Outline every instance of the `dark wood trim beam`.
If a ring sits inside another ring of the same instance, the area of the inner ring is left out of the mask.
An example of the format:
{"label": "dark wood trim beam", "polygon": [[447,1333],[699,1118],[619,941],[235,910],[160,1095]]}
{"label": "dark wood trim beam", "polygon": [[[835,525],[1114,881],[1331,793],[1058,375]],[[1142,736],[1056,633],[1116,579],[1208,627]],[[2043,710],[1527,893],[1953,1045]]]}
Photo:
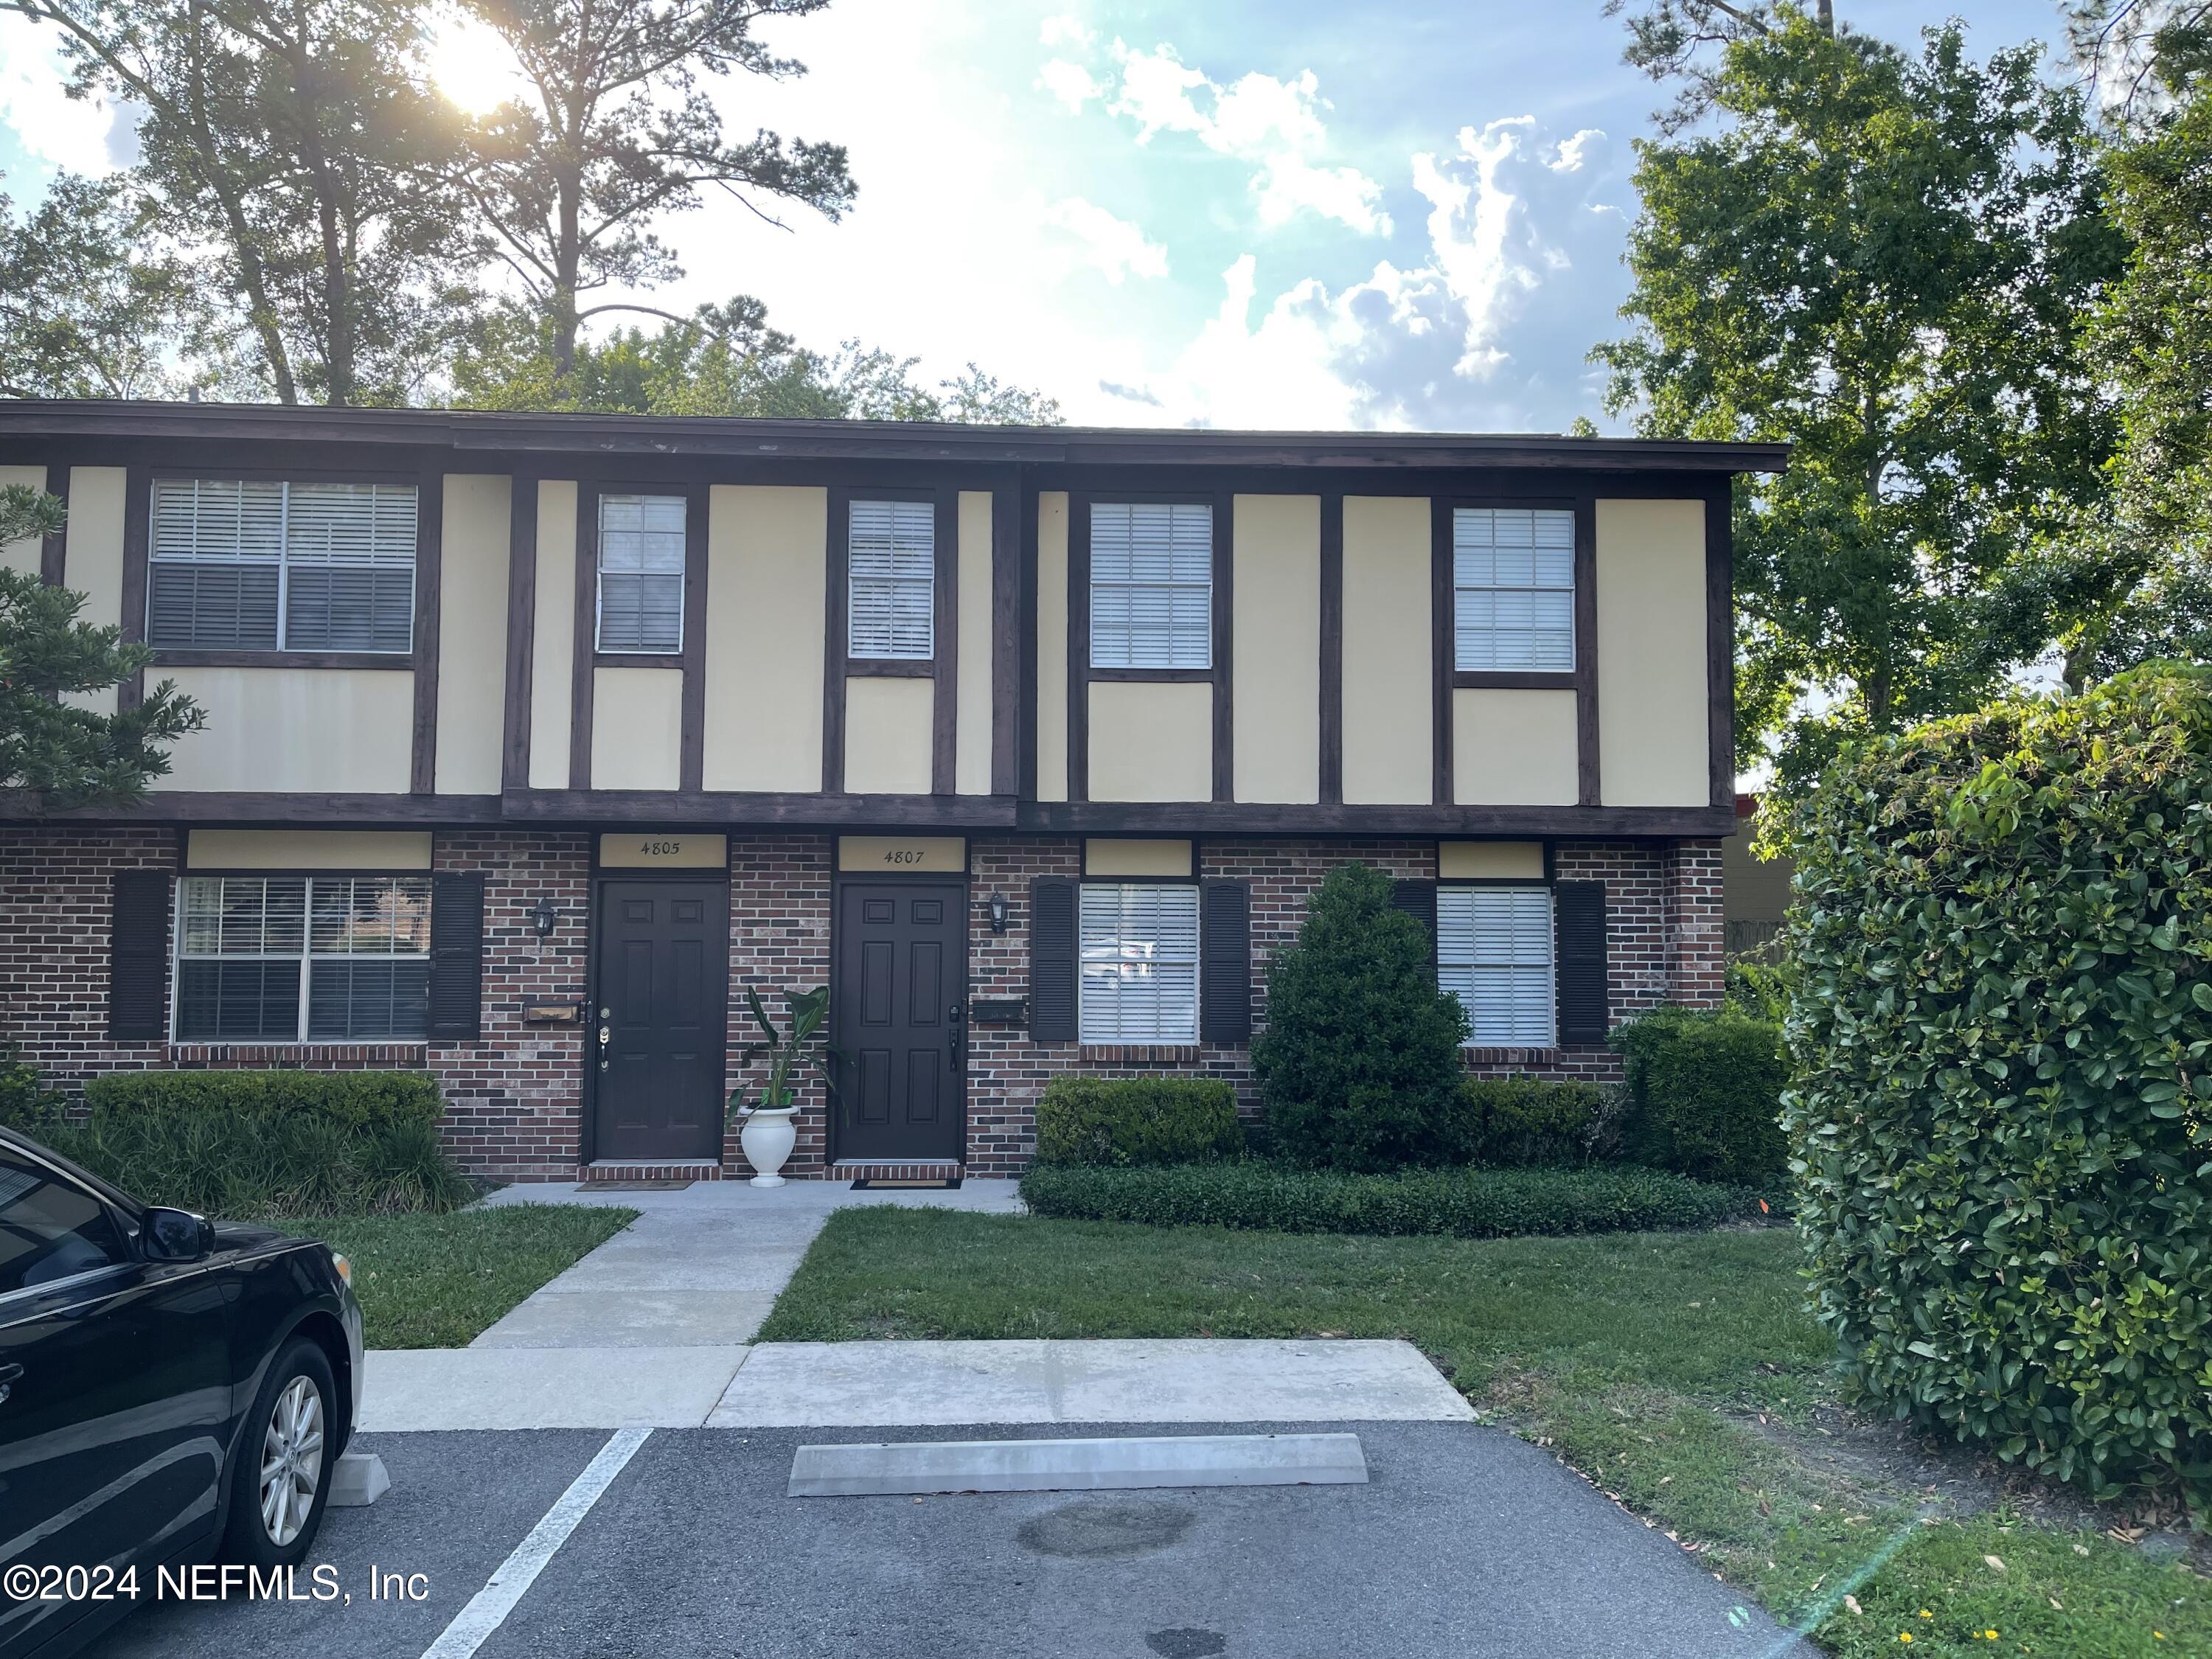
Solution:
{"label": "dark wood trim beam", "polygon": [[601,483],[586,478],[578,482],[574,605],[572,650],[570,747],[568,780],[572,789],[587,789],[590,786],[597,650],[596,604]]}
{"label": "dark wood trim beam", "polygon": [[1018,704],[1024,714],[1018,740],[1015,795],[1024,799],[1035,799],[1039,790],[1039,727],[1042,715],[1039,682],[1040,492],[1024,474],[1018,490],[1018,526],[1020,569],[1018,585],[1020,659]]}
{"label": "dark wood trim beam", "polygon": [[153,662],[155,669],[231,666],[267,668],[376,669],[407,672],[418,668],[418,653],[375,653],[225,649],[168,649],[156,651]]}
{"label": "dark wood trim beam", "polygon": [[1212,647],[1212,793],[1216,802],[1227,802],[1234,799],[1234,702],[1233,696],[1234,624],[1234,495],[1224,489],[1218,493],[1212,503],[1212,592],[1211,597]]}
{"label": "dark wood trim beam", "polygon": [[939,489],[934,504],[933,673],[932,738],[932,793],[948,797],[956,792],[959,640],[959,494],[957,485]]}
{"label": "dark wood trim beam", "polygon": [[1510,671],[1455,671],[1449,678],[1452,689],[1498,690],[1571,690],[1577,689],[1578,679],[1573,672]]}
{"label": "dark wood trim beam", "polygon": [[1601,804],[1600,702],[1599,699],[1595,496],[1585,495],[1575,501],[1573,625],[1575,636],[1575,663],[1572,681],[1577,695],[1577,805],[1589,809]]}
{"label": "dark wood trim beam", "polygon": [[825,619],[827,637],[823,698],[823,792],[826,796],[844,794],[847,710],[847,669],[849,659],[849,541],[851,504],[860,492],[854,488],[833,486],[829,489],[825,568]]}
{"label": "dark wood trim beam", "polygon": [[1178,684],[1213,684],[1218,672],[1212,668],[1151,668],[1091,667],[1086,677],[1093,682]]}
{"label": "dark wood trim beam", "polygon": [[1453,500],[1439,495],[1431,497],[1431,623],[1432,704],[1432,804],[1439,807],[1450,805],[1454,799],[1453,756],[1453,681],[1455,671],[1455,603],[1452,523]]}
{"label": "dark wood trim beam", "polygon": [[1018,828],[1055,834],[1213,836],[1230,835],[1317,835],[1593,839],[1705,837],[1731,833],[1734,806],[1664,808],[1455,805],[1297,805],[1223,803],[1071,803],[1022,802]]}
{"label": "dark wood trim beam", "polygon": [[500,799],[491,796],[155,791],[136,808],[91,807],[43,811],[0,799],[0,819],[19,822],[112,823],[123,824],[220,823],[237,826],[404,827],[497,823],[501,816]]}
{"label": "dark wood trim beam", "polygon": [[991,723],[990,789],[995,794],[1014,795],[1020,787],[1019,751],[1027,724],[1020,690],[1023,657],[1019,516],[1022,494],[1018,476],[1012,482],[995,483],[991,493],[992,553]]}
{"label": "dark wood trim beam", "polygon": [[1711,804],[1717,809],[1726,807],[1733,813],[1735,793],[1735,738],[1732,486],[1725,480],[1709,491],[1705,498],[1706,601]]}
{"label": "dark wood trim beam", "polygon": [[863,658],[847,658],[842,671],[847,678],[882,678],[927,679],[933,681],[939,677],[936,659],[922,659]]}
{"label": "dark wood trim beam", "polygon": [[1322,804],[1337,804],[1342,801],[1343,730],[1344,491],[1324,492],[1321,497],[1319,583],[1319,794]]}
{"label": "dark wood trim beam", "polygon": [[410,790],[416,794],[434,794],[436,758],[441,604],[442,518],[445,474],[442,465],[427,465],[418,477],[418,521],[415,584],[414,690]]}
{"label": "dark wood trim beam", "polygon": [[1066,678],[1067,701],[1066,799],[1071,803],[1087,802],[1089,777],[1088,734],[1089,686],[1094,672],[1091,665],[1091,496],[1072,491],[1069,495],[1067,536],[1067,649]]}
{"label": "dark wood trim beam", "polygon": [[685,492],[685,562],[680,661],[684,679],[680,690],[679,737],[679,786],[684,791],[696,792],[702,788],[706,679],[710,486],[698,483]]}
{"label": "dark wood trim beam", "polygon": [[502,787],[511,788],[525,787],[528,779],[534,680],[534,629],[538,570],[538,530],[540,480],[527,472],[512,476],[509,538],[509,588],[506,631],[507,670],[505,678],[502,752]]}
{"label": "dark wood trim beam", "polygon": [[[44,536],[41,540],[40,572],[42,584],[52,588],[65,585],[67,525],[60,532]],[[69,505],[73,465],[66,454],[49,458],[45,465],[44,493],[59,500],[66,511]]]}
{"label": "dark wood trim beam", "polygon": [[[131,466],[126,473],[120,629],[124,643],[143,643],[146,636],[148,562],[149,552],[151,474],[144,466]],[[119,709],[137,708],[143,702],[144,674],[143,670],[125,679],[118,689]]]}
{"label": "dark wood trim beam", "polygon": [[605,824],[703,824],[737,830],[750,826],[794,828],[1010,830],[1016,826],[1016,804],[1009,798],[988,796],[775,793],[733,792],[580,791],[511,791],[501,799],[502,818],[514,823]]}

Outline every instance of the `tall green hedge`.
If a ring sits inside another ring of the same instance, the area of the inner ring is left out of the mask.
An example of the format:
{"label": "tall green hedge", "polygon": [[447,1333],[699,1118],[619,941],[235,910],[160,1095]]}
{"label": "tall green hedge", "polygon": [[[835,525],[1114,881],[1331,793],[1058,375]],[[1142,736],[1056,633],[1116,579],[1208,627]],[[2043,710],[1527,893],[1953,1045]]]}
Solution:
{"label": "tall green hedge", "polygon": [[1170,1077],[1109,1079],[1063,1075],[1047,1085],[1036,1108],[1037,1158],[1041,1163],[1056,1164],[1155,1164],[1194,1161],[1235,1154],[1243,1150],[1244,1139],[1231,1084],[1223,1079]]}
{"label": "tall green hedge", "polygon": [[2068,702],[2020,702],[1856,747],[1838,758],[1786,823],[1798,894],[1783,937],[1795,984],[1788,1034],[1796,1075],[1784,1104],[1818,1314],[1841,1338],[1850,1373],[1867,1398],[2101,1493],[2140,1484],[2179,1486],[2200,1513],[2212,1502],[2212,670],[2160,664]]}
{"label": "tall green hedge", "polygon": [[1617,1028],[1609,1041],[1622,1055],[1631,1106],[1625,1137],[1626,1152],[1638,1160],[1705,1180],[1757,1184],[1780,1176],[1789,1157],[1780,1122],[1781,1097],[1788,1073],[1779,1026],[1729,1006],[1708,1012],[1662,1005]]}
{"label": "tall green hedge", "polygon": [[225,1114],[314,1117],[356,1127],[403,1123],[437,1124],[443,1112],[437,1079],[430,1073],[407,1071],[344,1072],[196,1070],[112,1073],[86,1081],[86,1103],[95,1112],[121,1115]]}

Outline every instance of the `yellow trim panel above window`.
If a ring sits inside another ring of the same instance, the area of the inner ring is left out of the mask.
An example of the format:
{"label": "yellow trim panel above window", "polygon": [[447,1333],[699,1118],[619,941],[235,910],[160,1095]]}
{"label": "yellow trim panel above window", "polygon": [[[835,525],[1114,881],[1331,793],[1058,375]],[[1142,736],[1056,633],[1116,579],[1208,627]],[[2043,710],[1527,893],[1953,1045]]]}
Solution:
{"label": "yellow trim panel above window", "polygon": [[1188,839],[1127,839],[1090,838],[1085,843],[1084,868],[1086,878],[1190,878],[1194,873],[1193,843]]}
{"label": "yellow trim panel above window", "polygon": [[432,867],[432,835],[428,831],[194,829],[188,835],[185,867],[189,870],[264,871],[423,871]]}
{"label": "yellow trim panel above window", "polygon": [[1438,875],[1441,880],[1517,880],[1542,881],[1544,875],[1543,848],[1541,842],[1492,841],[1446,842],[1437,844]]}

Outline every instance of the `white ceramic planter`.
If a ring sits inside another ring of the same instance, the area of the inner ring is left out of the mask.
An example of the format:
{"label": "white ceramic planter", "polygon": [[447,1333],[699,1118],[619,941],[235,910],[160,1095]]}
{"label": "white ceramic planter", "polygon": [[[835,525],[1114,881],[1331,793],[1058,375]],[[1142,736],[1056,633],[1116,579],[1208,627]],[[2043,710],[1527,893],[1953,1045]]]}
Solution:
{"label": "white ceramic planter", "polygon": [[793,1121],[798,1107],[773,1109],[756,1109],[745,1113],[738,1137],[745,1157],[756,1172],[750,1183],[755,1187],[771,1188],[787,1184],[779,1172],[794,1146],[796,1133]]}

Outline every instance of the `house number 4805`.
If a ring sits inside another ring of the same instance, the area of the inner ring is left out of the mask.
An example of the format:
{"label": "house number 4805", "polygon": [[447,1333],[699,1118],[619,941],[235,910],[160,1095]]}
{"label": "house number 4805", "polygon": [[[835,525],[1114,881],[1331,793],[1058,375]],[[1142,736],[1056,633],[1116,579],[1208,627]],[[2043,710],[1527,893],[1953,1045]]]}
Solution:
{"label": "house number 4805", "polygon": [[679,854],[683,849],[681,841],[646,841],[640,843],[638,851],[643,856],[672,856]]}

